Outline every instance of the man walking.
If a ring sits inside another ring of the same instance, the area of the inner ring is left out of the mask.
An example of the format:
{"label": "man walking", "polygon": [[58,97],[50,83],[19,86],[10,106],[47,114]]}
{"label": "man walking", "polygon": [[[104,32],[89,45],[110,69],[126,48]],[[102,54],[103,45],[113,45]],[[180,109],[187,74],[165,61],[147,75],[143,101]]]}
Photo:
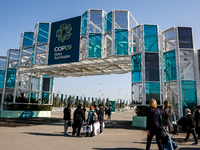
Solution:
{"label": "man walking", "polygon": [[99,111],[98,116],[98,120],[100,124],[100,134],[103,134],[103,128],[104,114],[104,110],[101,103],[100,105],[99,103]]}
{"label": "man walking", "polygon": [[68,131],[68,126],[72,125],[71,124],[71,104],[67,104],[69,105],[64,109],[63,113],[64,113],[63,119],[64,121],[64,135],[68,135],[67,129]]}
{"label": "man walking", "polygon": [[76,132],[77,127],[78,128],[77,132],[77,136],[81,135],[80,134],[80,132],[83,121],[85,121],[84,111],[81,107],[83,106],[79,105],[78,106],[74,113],[74,119],[73,117],[74,120],[73,131],[72,135],[74,136]]}

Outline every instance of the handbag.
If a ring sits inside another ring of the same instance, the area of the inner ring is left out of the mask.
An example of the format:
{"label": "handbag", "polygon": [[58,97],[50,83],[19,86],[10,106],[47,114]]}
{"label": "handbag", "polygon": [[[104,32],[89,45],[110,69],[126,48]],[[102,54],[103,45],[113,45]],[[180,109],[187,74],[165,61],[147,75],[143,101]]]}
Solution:
{"label": "handbag", "polygon": [[160,114],[161,126],[161,137],[165,137],[169,134],[169,130],[168,126],[165,125],[165,120],[164,122],[163,116],[164,115]]}

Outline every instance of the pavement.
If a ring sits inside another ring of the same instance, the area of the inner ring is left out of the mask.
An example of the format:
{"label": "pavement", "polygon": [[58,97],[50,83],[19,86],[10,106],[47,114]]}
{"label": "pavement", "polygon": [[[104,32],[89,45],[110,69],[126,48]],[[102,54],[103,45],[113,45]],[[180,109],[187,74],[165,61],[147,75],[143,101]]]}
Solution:
{"label": "pavement", "polygon": [[[62,112],[52,112],[52,118],[46,118],[18,119],[0,119],[0,150],[80,150],[78,149],[85,150],[138,150],[145,149],[147,137],[146,130],[142,128],[132,127],[131,122],[132,117],[136,113],[132,110],[130,111],[113,113],[110,120],[105,120],[105,126],[103,134],[98,136],[90,137],[85,137],[85,134],[82,130],[80,137],[76,137],[71,136],[72,130],[69,126],[69,132],[70,136],[64,136],[63,131],[64,130],[62,118],[63,116]],[[180,146],[180,150],[200,150],[200,146],[195,146],[191,144],[195,141],[189,141],[183,144],[182,139],[186,137],[186,133],[181,133],[173,137],[174,141]],[[158,150],[157,145],[154,136],[151,146],[151,150]]]}

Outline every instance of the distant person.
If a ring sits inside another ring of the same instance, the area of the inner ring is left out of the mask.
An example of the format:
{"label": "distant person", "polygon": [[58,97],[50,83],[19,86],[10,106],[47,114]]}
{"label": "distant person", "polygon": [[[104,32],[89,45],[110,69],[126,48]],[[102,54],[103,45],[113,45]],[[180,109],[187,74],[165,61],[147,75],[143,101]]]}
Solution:
{"label": "distant person", "polygon": [[195,106],[194,111],[194,115],[196,123],[196,134],[198,134],[198,139],[200,139],[200,106]]}
{"label": "distant person", "polygon": [[103,134],[103,128],[104,114],[104,110],[102,104],[99,104],[99,111],[98,116],[98,120],[100,124],[100,134]]}
{"label": "distant person", "polygon": [[163,104],[164,108],[162,112],[163,114],[164,122],[165,120],[165,125],[167,125],[169,129],[169,134],[167,136],[167,143],[169,144],[163,144],[163,148],[165,149],[165,148],[169,150],[178,150],[179,148],[179,146],[175,143],[174,142],[171,138],[170,133],[171,133],[175,130],[174,129],[172,121],[174,120],[174,116],[175,114],[173,110],[171,108],[168,100],[165,100]]}
{"label": "distant person", "polygon": [[111,119],[111,110],[109,106],[109,109],[107,111],[108,115],[108,119]]}
{"label": "distant person", "polygon": [[108,113],[108,109],[106,105],[105,107],[105,118],[107,118]]}
{"label": "distant person", "polygon": [[98,113],[97,106],[95,104],[94,106],[94,110],[97,115]]}
{"label": "distant person", "polygon": [[82,110],[81,105],[78,105],[77,109],[74,111],[74,115],[73,119],[74,119],[73,131],[72,135],[74,136],[76,132],[77,127],[78,128],[77,132],[77,136],[81,135],[80,134],[80,132],[83,121],[85,121],[84,111]]}
{"label": "distant person", "polygon": [[160,119],[160,115],[162,115],[162,114],[161,110],[157,108],[157,101],[155,99],[151,99],[150,102],[149,108],[150,107],[147,113],[147,124],[146,128],[147,132],[147,139],[146,150],[149,150],[151,145],[151,142],[155,134],[156,137],[156,140],[159,150],[163,150],[163,148],[161,138],[161,130],[160,125],[161,127]]}
{"label": "distant person", "polygon": [[198,143],[198,139],[197,138],[195,129],[196,125],[195,119],[193,115],[191,114],[191,110],[189,109],[185,109],[185,111],[186,117],[185,115],[186,119],[187,129],[187,135],[185,139],[182,140],[185,142],[187,142],[189,138],[191,132],[193,134],[195,141],[196,142],[192,144],[195,145],[200,145]]}
{"label": "distant person", "polygon": [[[90,136],[93,137],[94,129],[94,121],[95,123],[94,119],[94,116],[95,114],[97,118],[97,115],[94,110],[92,105],[91,107],[90,105],[90,110],[88,114],[88,117],[86,121],[88,125],[92,125],[92,130]],[[86,132],[85,138],[86,137],[88,137],[89,133],[90,132]]]}
{"label": "distant person", "polygon": [[73,105],[69,104],[68,105],[63,111],[64,117],[63,115],[64,125],[64,135],[68,135],[67,129],[68,131],[68,126],[71,126],[71,106]]}
{"label": "distant person", "polygon": [[[86,109],[84,105],[83,109],[84,113],[84,117],[85,115]],[[85,120],[85,119],[84,118],[84,120]]]}

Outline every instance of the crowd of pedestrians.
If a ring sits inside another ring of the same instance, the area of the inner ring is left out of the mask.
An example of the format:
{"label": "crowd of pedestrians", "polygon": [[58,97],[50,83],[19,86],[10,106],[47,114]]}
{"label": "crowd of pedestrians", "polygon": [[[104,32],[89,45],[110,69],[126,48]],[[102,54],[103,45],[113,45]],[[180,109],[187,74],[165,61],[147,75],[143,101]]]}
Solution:
{"label": "crowd of pedestrians", "polygon": [[[90,111],[88,112],[88,116],[86,120],[85,115],[86,110],[87,109],[83,108],[81,104],[78,105],[76,110],[74,111],[73,118],[73,124],[71,121],[71,109],[72,105],[71,104],[67,104],[69,105],[64,109],[63,114],[64,114],[63,118],[64,122],[64,135],[69,135],[68,131],[67,131],[69,126],[72,126],[73,130],[72,132],[72,136],[75,136],[75,134],[78,136],[80,136],[81,126],[82,128],[83,123],[85,123],[88,125],[92,125],[92,130],[90,134],[90,137],[93,137],[94,133],[94,124],[95,122],[99,122],[100,126],[100,133],[98,134],[103,134],[104,115],[105,113],[106,117],[108,114],[108,117],[106,118],[110,119],[111,117],[111,109],[106,107],[104,111],[104,109],[102,104],[99,104],[99,108],[98,110],[96,106],[90,106]],[[85,137],[87,137],[89,136],[89,132],[86,132]]]}
{"label": "crowd of pedestrians", "polygon": [[[171,108],[168,100],[165,100],[163,104],[164,108],[162,110],[157,108],[157,101],[153,99],[150,100],[149,108],[147,114],[147,124],[146,128],[147,132],[147,139],[146,150],[150,149],[152,138],[153,140],[154,134],[156,137],[156,141],[159,150],[178,150],[179,146],[171,139],[171,135],[170,134],[174,132],[174,127],[177,127],[177,125],[173,123],[175,113],[174,112]],[[180,125],[183,131],[187,131],[187,134],[185,139],[183,139],[183,142],[187,142],[191,132],[194,136],[193,140],[196,142],[192,144],[195,145],[199,145],[198,143],[198,139],[200,139],[200,106],[195,106],[194,109],[194,114],[191,114],[191,110],[189,109],[185,109],[185,116],[179,119],[178,123],[176,124]]]}

